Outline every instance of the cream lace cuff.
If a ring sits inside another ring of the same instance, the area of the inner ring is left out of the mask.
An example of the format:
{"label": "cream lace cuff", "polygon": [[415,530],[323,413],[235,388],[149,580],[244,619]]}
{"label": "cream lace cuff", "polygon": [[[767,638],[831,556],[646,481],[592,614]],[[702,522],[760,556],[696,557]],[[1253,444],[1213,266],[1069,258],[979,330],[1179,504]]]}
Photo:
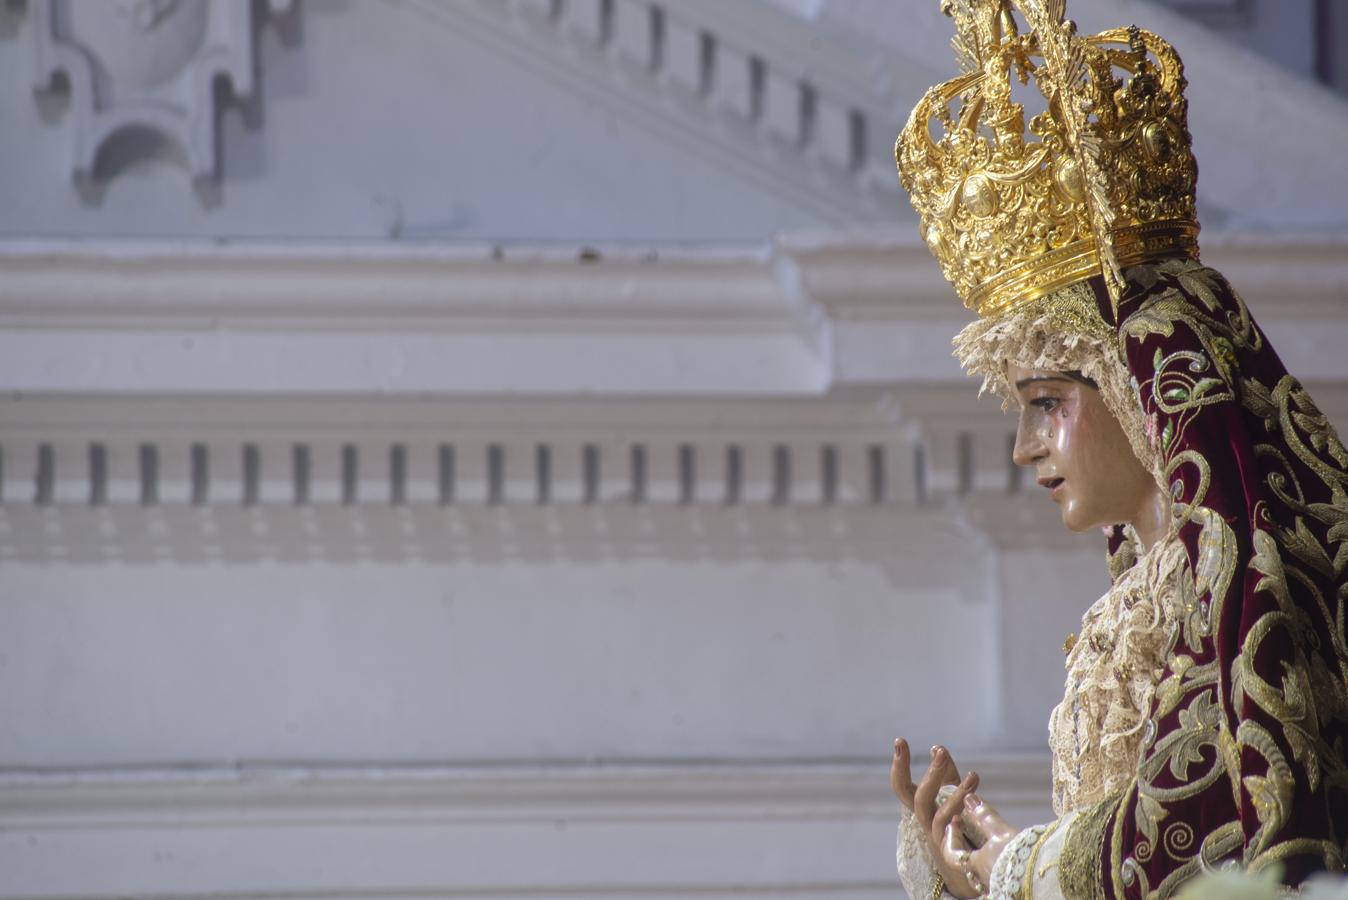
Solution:
{"label": "cream lace cuff", "polygon": [[905,807],[898,826],[896,855],[897,871],[900,881],[911,900],[931,900],[938,875],[936,863],[925,834],[917,827],[914,814]]}

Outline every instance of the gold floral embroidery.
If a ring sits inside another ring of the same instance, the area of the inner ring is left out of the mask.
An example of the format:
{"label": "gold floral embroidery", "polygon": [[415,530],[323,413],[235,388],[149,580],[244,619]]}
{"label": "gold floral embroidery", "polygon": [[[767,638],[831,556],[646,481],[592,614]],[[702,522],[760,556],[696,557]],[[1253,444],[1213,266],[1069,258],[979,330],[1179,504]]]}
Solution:
{"label": "gold floral embroidery", "polygon": [[[1264,340],[1237,296],[1232,306],[1217,299],[1225,290],[1213,274],[1194,263],[1179,261],[1154,268],[1178,280],[1182,289],[1161,289],[1142,303],[1119,329],[1123,353],[1152,336],[1170,337],[1183,327],[1197,339],[1197,346],[1154,355],[1152,378],[1135,386],[1150,415],[1148,430],[1163,460],[1163,474],[1181,521],[1197,527],[1192,596],[1179,599],[1179,631],[1170,650],[1170,672],[1158,687],[1133,808],[1136,830],[1129,858],[1115,834],[1116,896],[1166,897],[1199,868],[1241,852],[1252,868],[1295,855],[1312,855],[1331,869],[1343,866],[1343,852],[1326,840],[1278,840],[1289,821],[1299,778],[1314,792],[1324,783],[1348,786],[1343,747],[1326,744],[1326,729],[1348,723],[1348,650],[1345,646],[1348,596],[1326,596],[1319,585],[1341,583],[1348,568],[1348,452],[1299,383],[1285,375],[1270,389],[1240,367],[1241,353],[1259,353]],[[1206,503],[1213,483],[1210,463],[1185,437],[1202,409],[1233,401],[1257,417],[1267,438],[1251,434],[1268,493],[1249,511],[1250,521],[1228,523]],[[1238,597],[1241,554],[1233,528],[1252,525],[1248,573],[1258,576],[1249,596],[1270,598],[1274,605],[1243,629],[1241,651],[1225,674],[1212,659],[1214,622],[1223,621],[1223,603]],[[1205,791],[1222,772],[1229,773],[1234,800],[1253,808],[1259,827],[1248,841],[1238,820],[1213,831],[1193,855],[1194,837],[1186,822],[1168,821],[1172,805]],[[1255,667],[1260,649],[1274,636],[1284,663],[1274,683],[1267,666]],[[1148,866],[1157,853],[1163,853],[1178,865]],[[1177,724],[1158,736],[1156,724],[1162,717]],[[1148,872],[1167,872],[1160,884],[1151,885]],[[1222,674],[1230,675],[1225,697],[1218,693]],[[1243,765],[1252,750],[1263,764]],[[1318,484],[1304,483],[1308,470]],[[1163,772],[1168,788],[1157,787]],[[1142,274],[1155,286],[1158,276]]]}
{"label": "gold floral embroidery", "polygon": [[[1211,868],[1239,851],[1245,839],[1239,822],[1230,822],[1216,829],[1203,840],[1197,852],[1192,855],[1184,857],[1185,861],[1171,870],[1154,889],[1150,888],[1146,873],[1132,860],[1125,860],[1123,880],[1145,886],[1141,896],[1160,899],[1172,897],[1186,881],[1202,870]],[[1192,840],[1192,830],[1186,834],[1185,840]]]}
{"label": "gold floral embroidery", "polygon": [[1065,900],[1104,900],[1105,896],[1101,876],[1104,866],[1104,847],[1108,825],[1119,806],[1121,798],[1127,796],[1127,791],[1108,797],[1081,812],[1070,824],[1060,857],[1059,872],[1059,884]]}
{"label": "gold floral embroidery", "polygon": [[1342,873],[1346,870],[1344,852],[1331,841],[1302,838],[1290,840],[1274,845],[1248,864],[1248,871],[1255,873],[1272,864],[1283,864],[1286,860],[1298,856],[1310,856],[1319,861],[1323,861],[1328,871]]}

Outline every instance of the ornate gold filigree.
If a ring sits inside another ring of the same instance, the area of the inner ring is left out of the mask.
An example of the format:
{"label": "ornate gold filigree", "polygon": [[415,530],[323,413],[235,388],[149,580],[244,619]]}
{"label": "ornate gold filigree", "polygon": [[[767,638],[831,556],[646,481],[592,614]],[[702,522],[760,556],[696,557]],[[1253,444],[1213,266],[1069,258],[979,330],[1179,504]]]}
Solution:
{"label": "ornate gold filigree", "polygon": [[[1000,313],[1101,273],[1117,302],[1126,266],[1169,256],[1197,257],[1197,225],[1194,200],[1197,170],[1190,148],[1182,63],[1172,47],[1156,35],[1131,27],[1080,38],[1064,16],[1064,0],[1014,0],[1032,30],[1019,34],[1010,0],[944,0],[942,8],[956,23],[955,49],[966,74],[930,89],[915,108],[895,147],[899,173],[920,219],[923,237],[966,305],[984,317]],[[1024,106],[1012,100],[1012,79],[1035,84],[1047,101],[1047,109],[1027,121]]]}

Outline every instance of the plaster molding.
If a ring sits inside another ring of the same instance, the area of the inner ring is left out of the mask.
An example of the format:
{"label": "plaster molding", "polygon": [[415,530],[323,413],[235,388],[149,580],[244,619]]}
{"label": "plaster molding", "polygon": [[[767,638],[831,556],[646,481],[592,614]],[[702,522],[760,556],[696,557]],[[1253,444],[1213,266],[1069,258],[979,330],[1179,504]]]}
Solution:
{"label": "plaster molding", "polygon": [[734,10],[715,2],[652,3],[647,0],[586,0],[564,4],[526,0],[481,0],[452,4],[407,0],[397,4],[434,25],[469,31],[552,80],[614,107],[626,118],[742,177],[791,198],[827,222],[882,221],[907,214],[893,169],[892,144],[905,114],[903,86],[926,76],[893,59],[859,58],[845,42],[824,38],[807,23],[766,4],[736,4]]}
{"label": "plaster molding", "polygon": [[[0,769],[0,790],[7,799],[0,813],[2,828],[66,827],[85,823],[91,808],[106,814],[112,827],[134,827],[172,822],[254,824],[273,822],[398,820],[414,805],[423,821],[473,817],[486,821],[528,816],[574,820],[657,820],[686,810],[707,817],[745,815],[766,816],[847,809],[883,818],[893,817],[895,801],[887,788],[887,761],[831,760],[778,761],[747,759],[697,762],[623,760],[496,764],[485,762],[450,765],[392,763],[335,765],[246,761],[231,766],[155,766],[103,769]],[[1049,758],[1042,754],[999,755],[970,753],[963,765],[976,770],[1008,809],[1046,806],[1050,794]]]}
{"label": "plaster molding", "polygon": [[[804,273],[815,297],[838,319],[872,321],[918,316],[966,321],[971,317],[962,307],[912,230],[905,227],[819,231],[782,235],[774,243],[774,252],[792,257]],[[1242,294],[1260,321],[1336,319],[1348,300],[1348,240],[1338,235],[1293,234],[1271,235],[1204,232],[1202,240],[1203,262],[1221,271]]]}
{"label": "plaster molding", "polygon": [[550,558],[560,547],[605,546],[613,553],[645,553],[651,545],[705,555],[713,547],[777,547],[808,556],[845,542],[874,547],[880,559],[897,530],[971,528],[999,542],[1011,536],[1025,546],[1057,546],[1062,530],[1051,508],[1020,495],[1024,487],[1008,454],[1014,422],[966,388],[909,386],[901,390],[858,389],[819,398],[632,399],[303,397],[25,396],[0,398],[0,559],[18,561],[187,559],[450,559],[512,547],[529,558]]}
{"label": "plaster molding", "polygon": [[799,332],[792,305],[776,281],[765,252],[756,248],[639,252],[618,248],[523,248],[509,252],[487,245],[460,246],[363,244],[229,245],[146,243],[90,245],[79,242],[13,242],[0,248],[0,328],[109,328],[172,329],[202,325],[268,331],[484,330],[637,332],[662,330]]}
{"label": "plaster molding", "polygon": [[[887,787],[884,761],[802,761],[790,764],[747,760],[690,764],[625,762],[530,766],[441,766],[355,765],[343,767],[253,764],[215,768],[0,773],[0,864],[7,873],[6,896],[117,898],[128,894],[183,897],[285,897],[536,896],[545,884],[549,895],[673,897],[771,896],[880,898],[896,893],[891,841],[898,808]],[[1047,818],[1048,759],[1038,755],[972,760],[1007,815],[1030,822]],[[678,847],[676,854],[650,852],[656,846]]]}
{"label": "plaster molding", "polygon": [[[224,82],[237,100],[251,100],[255,94],[255,25],[253,4],[207,0],[123,0],[94,4],[55,0],[33,0],[32,11],[36,90],[49,90],[59,77],[65,78],[71,97],[68,126],[72,134],[72,174],[77,185],[88,187],[101,178],[100,158],[117,138],[140,129],[175,143],[198,186],[218,179],[218,86]],[[289,12],[290,0],[270,0],[268,7],[274,16]],[[141,142],[130,153],[154,152],[153,146]]]}
{"label": "plaster molding", "polygon": [[[472,504],[667,504],[867,505],[919,500],[918,449],[927,436],[890,393],[870,392],[856,397],[696,400],[548,399],[544,398],[386,399],[370,397],[175,397],[25,396],[0,399],[3,500],[8,504],[145,505],[357,504],[374,506]],[[929,454],[925,465],[935,469],[944,454]]]}
{"label": "plaster molding", "polygon": [[[968,384],[949,352],[949,340],[969,318],[908,232],[879,229],[784,236],[768,246],[706,249],[597,247],[553,248],[365,244],[232,245],[19,241],[0,246],[0,387],[25,392],[150,393],[165,389],[197,394],[277,393],[482,395],[816,396],[848,386]],[[1348,276],[1348,255],[1338,240],[1218,237],[1205,243],[1205,257],[1227,273],[1298,376],[1309,382],[1348,382],[1348,365],[1336,348],[1348,343],[1348,329],[1341,312]]]}
{"label": "plaster molding", "polygon": [[[25,240],[0,243],[0,326],[7,328],[170,328],[202,324],[265,329],[370,330],[404,323],[419,330],[494,326],[565,329],[705,326],[705,330],[809,330],[801,301],[819,304],[832,319],[847,322],[964,321],[969,318],[909,229],[880,228],[783,235],[770,245],[698,248],[554,247],[361,243],[231,244]],[[1261,321],[1334,319],[1348,300],[1348,247],[1338,238],[1217,235],[1204,241],[1204,261],[1222,271],[1250,302]],[[793,285],[781,273],[784,263],[799,277]]]}

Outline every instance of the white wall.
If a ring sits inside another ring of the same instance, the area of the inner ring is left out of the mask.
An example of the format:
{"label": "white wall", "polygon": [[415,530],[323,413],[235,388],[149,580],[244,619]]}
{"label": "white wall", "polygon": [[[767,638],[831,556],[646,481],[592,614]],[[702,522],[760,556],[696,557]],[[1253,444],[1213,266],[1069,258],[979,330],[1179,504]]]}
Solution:
{"label": "white wall", "polygon": [[[885,782],[890,740],[947,741],[1015,822],[1048,817],[1045,719],[1062,686],[1061,641],[1106,583],[1099,535],[1065,535],[1049,502],[1012,486],[1007,420],[958,373],[947,342],[966,317],[918,242],[892,170],[891,139],[919,92],[951,69],[939,14],[871,3],[666,2],[658,54],[645,2],[500,0],[179,5],[216,16],[182,74],[144,91],[108,70],[53,96],[39,61],[71,50],[37,21],[49,2],[0,5],[0,896],[19,897],[888,897],[897,894],[890,853],[897,808]],[[1348,142],[1348,115],[1312,88],[1181,23],[1208,210],[1204,257],[1228,273],[1333,422],[1348,423],[1344,189],[1337,148]],[[123,164],[76,186],[104,114],[139,115],[152,100],[191,153],[113,148]],[[83,46],[171,50],[114,6],[93,7],[110,25]],[[241,105],[191,90],[232,59]]]}
{"label": "white wall", "polygon": [[[767,558],[699,559],[667,535],[696,525],[653,526],[663,537],[644,560],[630,548],[614,548],[614,559],[586,559],[585,551],[454,563],[137,565],[111,564],[54,571],[50,566],[10,563],[4,573],[3,652],[6,676],[0,715],[9,725],[0,744],[0,756],[8,766],[81,766],[269,760],[339,763],[354,760],[429,762],[580,760],[882,758],[894,731],[968,747],[986,745],[998,722],[992,697],[975,700],[948,722],[942,698],[903,691],[904,660],[924,657],[933,635],[957,636],[964,664],[940,677],[948,691],[976,698],[993,677],[995,643],[981,563],[966,572],[924,571],[918,559],[958,558],[962,538],[934,515],[895,534],[891,560],[801,559],[764,547]],[[651,514],[609,516],[616,529],[637,529]],[[733,524],[709,515],[704,526],[733,542]],[[512,531],[539,530],[526,514],[506,516]],[[453,542],[452,526],[437,538]]]}

